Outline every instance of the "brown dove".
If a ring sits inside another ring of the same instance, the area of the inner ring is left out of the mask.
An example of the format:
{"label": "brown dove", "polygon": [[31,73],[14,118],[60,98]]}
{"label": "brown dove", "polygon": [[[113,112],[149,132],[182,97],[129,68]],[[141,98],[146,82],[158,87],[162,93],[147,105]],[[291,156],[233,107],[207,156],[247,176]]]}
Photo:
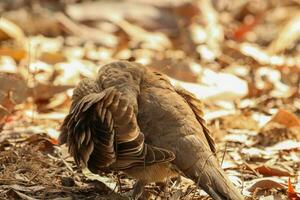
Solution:
{"label": "brown dove", "polygon": [[170,178],[183,175],[193,180],[197,185],[208,193],[214,200],[239,200],[244,199],[240,192],[235,188],[219,165],[215,153],[215,144],[201,116],[201,102],[188,92],[182,89],[177,89],[171,85],[167,77],[160,73],[154,72],[139,64],[121,61],[111,63],[101,67],[96,78],[83,80],[74,91],[71,108],[62,125],[59,140],[61,144],[66,143],[69,149],[69,153],[73,156],[77,164],[83,163],[93,172],[112,170],[120,170],[137,180],[133,193],[133,198],[138,199],[141,195],[146,184],[154,182],[163,182]]}

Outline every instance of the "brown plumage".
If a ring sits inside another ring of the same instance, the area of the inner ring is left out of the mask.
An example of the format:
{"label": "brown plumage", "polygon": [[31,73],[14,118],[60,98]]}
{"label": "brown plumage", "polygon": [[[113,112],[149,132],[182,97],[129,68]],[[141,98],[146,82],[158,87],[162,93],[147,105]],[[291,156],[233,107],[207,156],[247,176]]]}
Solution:
{"label": "brown plumage", "polygon": [[201,116],[201,102],[188,92],[182,89],[175,89],[164,75],[150,70],[138,64],[123,61],[109,64],[101,67],[95,80],[89,79],[83,80],[75,90],[73,96],[73,100],[69,115],[65,119],[61,129],[60,142],[68,145],[70,154],[75,158],[76,163],[83,162],[91,171],[104,170],[121,170],[138,180],[135,186],[133,195],[135,199],[141,195],[144,185],[153,182],[160,182],[172,177],[182,174],[193,180],[213,198],[217,200],[222,199],[243,200],[241,195],[228,179],[219,165],[215,156],[215,144]]}

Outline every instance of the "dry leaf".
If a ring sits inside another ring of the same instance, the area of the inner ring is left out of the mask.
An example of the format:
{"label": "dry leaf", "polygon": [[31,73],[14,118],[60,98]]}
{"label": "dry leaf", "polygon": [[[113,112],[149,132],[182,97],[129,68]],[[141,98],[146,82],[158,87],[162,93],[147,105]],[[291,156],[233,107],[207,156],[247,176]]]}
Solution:
{"label": "dry leaf", "polygon": [[35,134],[26,139],[29,145],[32,145],[32,149],[33,148],[40,151],[44,153],[53,153],[54,149],[54,145],[58,144],[57,140],[53,139],[54,138],[49,138],[48,135],[44,134]]}
{"label": "dry leaf", "polygon": [[78,84],[82,77],[84,77],[93,78],[97,73],[97,68],[93,62],[86,60],[77,60],[75,59],[68,62],[61,63],[57,63],[54,67],[56,71],[58,74],[53,82],[54,85],[74,85]]}
{"label": "dry leaf", "polygon": [[248,191],[253,192],[257,189],[267,190],[274,189],[282,189],[286,187],[280,182],[283,182],[279,179],[271,178],[262,178],[260,179],[256,179],[252,185],[247,189]]}
{"label": "dry leaf", "polygon": [[3,46],[1,47],[0,48],[0,56],[9,56],[13,58],[14,60],[19,61],[23,59],[27,54],[27,52],[22,49],[16,48],[17,47],[12,48]]}
{"label": "dry leaf", "polygon": [[281,168],[283,167],[276,166],[272,166],[265,164],[254,168],[254,170],[261,174],[265,176],[292,176],[292,174],[285,169]]}
{"label": "dry leaf", "polygon": [[27,186],[17,185],[16,184],[8,186],[13,189],[18,191],[27,192],[33,193],[46,189],[44,188],[46,187],[37,185],[35,186]]}
{"label": "dry leaf", "polygon": [[298,13],[289,20],[284,26],[280,32],[278,36],[275,40],[274,39],[270,45],[269,44],[268,51],[272,54],[274,54],[279,53],[289,48],[294,45],[296,45],[297,40],[299,40],[300,36],[300,14]]}
{"label": "dry leaf", "polygon": [[15,61],[9,56],[0,56],[0,70],[1,72],[10,73],[17,73],[18,70],[16,65],[17,65]]}
{"label": "dry leaf", "polygon": [[249,20],[245,23],[241,25],[235,30],[233,34],[234,38],[235,39],[239,41],[244,39],[244,38],[246,34],[254,29],[256,25],[262,21],[263,13],[258,13],[250,22]]}
{"label": "dry leaf", "polygon": [[[141,1],[137,2],[123,1],[98,1],[94,2],[86,2],[79,4],[72,4],[67,6],[66,11],[69,16],[73,19],[77,21],[88,21],[86,20],[95,21],[104,20],[110,21],[114,18],[123,19],[133,22],[140,27],[146,28],[150,30],[160,30],[170,34],[177,35],[178,29],[177,18],[173,14],[166,9],[160,9],[159,7],[147,4],[142,3]],[[98,11],[101,10],[101,12]]]}
{"label": "dry leaf", "polygon": [[130,23],[128,21],[120,19],[114,19],[113,22],[122,28],[130,37],[132,41],[138,44],[138,43],[142,42],[141,46],[144,48],[148,49],[159,50],[161,51],[166,49],[171,48],[172,44],[168,37],[162,33],[160,32],[149,32],[144,29],[143,28]]}
{"label": "dry leaf", "polygon": [[33,88],[30,88],[29,90],[29,94],[37,101],[45,101],[49,100],[57,94],[64,92],[71,88],[73,88],[73,86],[63,85],[56,85],[39,83]]}
{"label": "dry leaf", "polygon": [[0,72],[0,103],[4,106],[5,102],[10,102],[7,106],[11,104],[19,104],[23,102],[27,99],[28,93],[28,89],[27,85],[25,81],[21,76],[17,74],[3,73]]}
{"label": "dry leaf", "polygon": [[201,99],[201,100],[209,102],[214,101],[231,101],[236,99],[240,99],[248,94],[248,87],[247,82],[231,74],[223,73],[217,73],[213,71],[208,69],[204,69],[201,74],[201,84],[197,84],[185,82],[170,78],[171,83],[175,86],[181,87],[190,92],[195,94],[197,98]]}
{"label": "dry leaf", "polygon": [[95,174],[89,171],[88,168],[84,168],[83,167],[82,172],[86,178],[90,179],[91,180],[95,180],[99,181],[104,184],[113,191],[114,190],[117,188],[117,184],[113,179],[106,177],[101,176],[97,174]]}
{"label": "dry leaf", "polygon": [[287,150],[285,151],[300,149],[300,142],[298,142],[291,140],[287,140],[280,142],[276,144],[273,146],[267,148],[268,150],[275,151]]}
{"label": "dry leaf", "polygon": [[11,21],[1,16],[0,21],[0,40],[13,39],[21,43],[19,44],[24,44],[26,37],[25,39],[25,35],[21,28],[20,28],[15,24]]}
{"label": "dry leaf", "polygon": [[7,195],[12,199],[16,199],[29,200],[38,200],[35,198],[33,198],[21,192],[20,192],[12,189],[8,191]]}
{"label": "dry leaf", "polygon": [[277,113],[275,115],[270,121],[271,122],[275,122],[283,125],[289,128],[296,126],[300,126],[300,119],[295,115],[287,110],[283,109],[279,109]]}
{"label": "dry leaf", "polygon": [[116,36],[94,28],[82,25],[78,25],[62,13],[59,13],[55,15],[56,18],[70,33],[75,35],[81,37],[87,41],[93,41],[102,45],[109,47],[115,47],[118,43],[118,39]]}
{"label": "dry leaf", "polygon": [[2,131],[2,127],[5,122],[6,117],[11,113],[5,108],[1,105],[0,106],[0,133]]}
{"label": "dry leaf", "polygon": [[257,139],[259,143],[260,144],[266,146],[274,145],[275,144],[282,141],[289,140],[296,140],[300,141],[300,126],[296,126],[288,127],[284,125],[277,122],[269,121],[260,131],[257,136],[258,136]]}
{"label": "dry leaf", "polygon": [[223,41],[224,40],[224,36],[223,27],[220,25],[219,20],[219,14],[214,8],[213,3],[209,0],[201,0],[197,2],[198,7],[202,14],[203,20],[205,21],[205,25],[206,35],[207,36],[206,41],[208,47],[210,51],[214,52],[214,57],[218,57],[220,55],[221,51],[220,45]]}
{"label": "dry leaf", "polygon": [[300,58],[298,57],[281,56],[275,55],[271,55],[266,51],[260,47],[256,45],[248,43],[242,43],[239,47],[239,52],[240,52],[246,56],[252,58],[256,61],[261,65],[281,66],[290,67],[299,72],[299,69],[300,68],[296,67],[300,65]]}
{"label": "dry leaf", "polygon": [[66,60],[66,58],[64,56],[62,52],[42,52],[42,53],[39,58],[42,61],[53,65],[54,64],[61,62],[65,62]]}
{"label": "dry leaf", "polygon": [[287,191],[289,200],[300,200],[300,198],[295,191],[295,190],[291,182],[290,177],[288,180],[288,189]]}

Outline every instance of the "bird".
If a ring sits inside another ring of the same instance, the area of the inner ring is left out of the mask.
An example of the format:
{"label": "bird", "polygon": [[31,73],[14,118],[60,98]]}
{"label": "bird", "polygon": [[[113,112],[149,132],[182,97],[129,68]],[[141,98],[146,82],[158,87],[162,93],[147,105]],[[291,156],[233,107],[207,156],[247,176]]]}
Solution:
{"label": "bird", "polygon": [[216,154],[216,147],[212,136],[202,116],[202,102],[191,93],[181,88],[174,87],[170,82],[167,76],[162,73],[154,71],[138,63],[125,61],[117,61],[101,66],[95,79],[83,79],[74,90],[70,110],[62,123],[59,144],[67,144],[69,152],[74,158],[77,165],[83,164],[94,173],[105,171],[121,171],[137,180],[134,186],[132,195],[133,199],[139,199],[144,192],[144,186],[150,183],[162,182],[182,175],[192,180],[215,200],[240,200],[244,199],[240,192],[231,182],[219,164]]}

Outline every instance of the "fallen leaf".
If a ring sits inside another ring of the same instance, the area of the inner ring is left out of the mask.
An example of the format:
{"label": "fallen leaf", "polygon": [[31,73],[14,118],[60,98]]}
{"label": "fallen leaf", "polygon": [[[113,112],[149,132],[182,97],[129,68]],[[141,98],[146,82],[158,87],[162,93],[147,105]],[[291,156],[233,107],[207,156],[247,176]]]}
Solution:
{"label": "fallen leaf", "polygon": [[16,40],[22,44],[24,43],[26,38],[24,33],[23,30],[14,23],[11,21],[7,19],[2,16],[1,15],[0,22],[0,40],[11,39],[12,39]]}
{"label": "fallen leaf", "polygon": [[288,187],[287,191],[289,200],[300,200],[300,198],[295,191],[295,190],[291,182],[290,177],[288,180]]}
{"label": "fallen leaf", "polygon": [[291,140],[285,140],[287,141],[283,141],[276,144],[270,147],[265,148],[268,150],[274,151],[287,150],[291,150],[300,149],[300,142],[295,141]]}
{"label": "fallen leaf", "polygon": [[40,185],[34,186],[24,186],[15,184],[13,185],[8,186],[13,189],[18,191],[27,192],[34,193],[45,189],[45,187],[43,186],[38,186]]}
{"label": "fallen leaf", "polygon": [[40,151],[44,153],[52,153],[54,150],[54,144],[55,146],[58,142],[57,143],[56,139],[50,138],[48,135],[44,134],[43,135],[39,134],[35,134],[26,139],[29,145],[33,145],[33,148],[35,148]]}
{"label": "fallen leaf", "polygon": [[83,175],[87,178],[91,180],[95,180],[99,181],[104,184],[109,188],[112,190],[115,190],[117,186],[117,184],[113,179],[106,177],[101,176],[97,174],[95,174],[91,172],[86,168],[83,168],[82,171]]}
{"label": "fallen leaf", "polygon": [[[273,145],[279,142],[281,142],[287,140],[292,140],[299,141],[300,139],[300,126],[294,126],[290,127],[290,128],[282,124],[280,124],[271,120],[266,125],[262,127],[258,134],[256,139],[260,145],[267,146]],[[289,123],[292,121],[288,121]]]}
{"label": "fallen leaf", "polygon": [[56,85],[39,83],[33,88],[30,88],[29,90],[29,94],[37,101],[49,100],[53,97],[58,94],[66,91],[71,88],[73,88],[73,86],[63,85]]}
{"label": "fallen leaf", "polygon": [[180,196],[184,193],[180,190],[176,190],[169,199],[170,200],[178,200],[182,197]]}
{"label": "fallen leaf", "polygon": [[86,60],[72,60],[72,61],[61,63],[57,63],[57,64],[53,66],[58,74],[55,79],[53,83],[55,85],[74,85],[78,84],[82,77],[94,78],[97,73],[97,68],[93,62]]}
{"label": "fallen leaf", "polygon": [[0,133],[1,131],[1,125],[3,125],[5,121],[5,117],[9,115],[10,113],[8,110],[1,105],[0,106]]}
{"label": "fallen leaf", "polygon": [[237,50],[246,56],[250,57],[256,61],[261,65],[268,65],[280,67],[285,66],[283,67],[288,67],[295,71],[299,72],[299,67],[296,67],[300,65],[300,59],[296,57],[288,56],[271,55],[265,50],[256,45],[248,43],[242,43]]}
{"label": "fallen leaf", "polygon": [[27,54],[28,53],[24,50],[19,48],[12,48],[3,46],[1,47],[0,48],[0,56],[9,56],[13,58],[14,60],[19,61],[23,59]]}
{"label": "fallen leaf", "polygon": [[261,174],[265,176],[292,176],[292,174],[290,172],[283,168],[278,166],[272,166],[265,164],[262,165],[254,168],[254,170]]}
{"label": "fallen leaf", "polygon": [[283,109],[279,109],[277,113],[275,115],[270,121],[271,122],[275,122],[283,125],[289,128],[296,126],[300,126],[300,119],[294,114],[287,110]]}
{"label": "fallen leaf", "polygon": [[86,40],[87,41],[91,41],[91,40],[105,46],[110,47],[115,47],[118,43],[118,39],[116,36],[94,28],[82,25],[78,25],[62,13],[59,13],[55,15],[56,18],[65,28],[69,32]]}
{"label": "fallen leaf", "polygon": [[251,31],[261,22],[264,15],[264,13],[260,13],[253,17],[253,19],[251,21],[249,20],[241,25],[235,30],[234,29],[233,37],[234,35],[234,39],[239,40],[237,41],[243,40],[246,34]]}
{"label": "fallen leaf", "polygon": [[157,50],[161,50],[161,51],[166,49],[171,48],[172,44],[168,37],[164,34],[161,32],[148,32],[147,30],[128,22],[128,21],[120,19],[116,19],[112,21],[121,28],[125,33],[129,35],[132,40],[138,44],[142,42],[141,46],[143,48]]}
{"label": "fallen leaf", "polygon": [[26,82],[20,75],[16,74],[6,73],[0,72],[0,104],[2,104],[3,99],[7,98],[7,96],[10,92],[11,94],[11,96],[10,97],[13,102],[13,103],[18,104],[23,102],[27,99],[28,93],[28,88]]}
{"label": "fallen leaf", "polygon": [[0,56],[0,70],[1,72],[10,73],[17,73],[18,69],[17,70],[17,65],[15,61],[12,57],[8,56]]}
{"label": "fallen leaf", "polygon": [[271,178],[260,178],[262,179],[258,179],[254,180],[254,184],[251,185],[247,190],[251,192],[253,192],[257,189],[267,190],[274,189],[282,189],[286,187],[280,182],[283,182],[279,179]]}
{"label": "fallen leaf", "polygon": [[33,198],[21,192],[20,192],[12,189],[8,191],[7,194],[11,199],[15,199],[30,200],[38,200],[35,198]]}
{"label": "fallen leaf", "polygon": [[225,138],[224,136],[223,140],[231,142],[236,142],[240,143],[245,144],[249,141],[249,136],[245,135],[235,134],[227,134],[229,135],[225,135]]}
{"label": "fallen leaf", "polygon": [[219,12],[216,11],[211,0],[201,0],[196,2],[199,9],[201,12],[204,23],[204,25],[206,32],[207,37],[206,42],[208,49],[213,53],[213,57],[215,57],[215,58],[220,55],[221,51],[221,49],[220,45],[224,40],[224,33],[223,28],[219,22]]}
{"label": "fallen leaf", "polygon": [[171,83],[175,86],[179,86],[192,93],[198,98],[204,101],[210,102],[215,101],[231,101],[236,99],[240,99],[248,94],[248,86],[247,82],[231,74],[223,73],[218,73],[213,71],[209,69],[204,69],[200,78],[200,84],[191,83],[185,82],[170,78]]}
{"label": "fallen leaf", "polygon": [[54,64],[61,62],[65,62],[66,60],[66,58],[64,56],[62,52],[42,52],[42,53],[39,58],[42,61],[53,65]]}
{"label": "fallen leaf", "polygon": [[[88,20],[93,21],[106,20],[110,21],[114,18],[123,19],[133,22],[140,27],[142,27],[151,30],[161,30],[161,32],[164,32],[177,35],[179,31],[178,29],[177,16],[174,16],[174,14],[166,9],[161,9],[157,6],[150,5],[139,1],[138,2],[122,1],[98,1],[94,2],[86,2],[79,4],[73,4],[67,5],[66,10],[67,14],[73,19],[77,21],[86,21]],[[114,12],[114,15],[110,14]],[[101,12],[98,11],[101,10]]]}
{"label": "fallen leaf", "polygon": [[297,43],[296,41],[299,40],[300,36],[300,15],[299,13],[291,17],[291,19],[287,22],[286,22],[284,26],[276,38],[270,44],[268,48],[268,51],[272,54],[280,53],[281,52],[289,48]]}

